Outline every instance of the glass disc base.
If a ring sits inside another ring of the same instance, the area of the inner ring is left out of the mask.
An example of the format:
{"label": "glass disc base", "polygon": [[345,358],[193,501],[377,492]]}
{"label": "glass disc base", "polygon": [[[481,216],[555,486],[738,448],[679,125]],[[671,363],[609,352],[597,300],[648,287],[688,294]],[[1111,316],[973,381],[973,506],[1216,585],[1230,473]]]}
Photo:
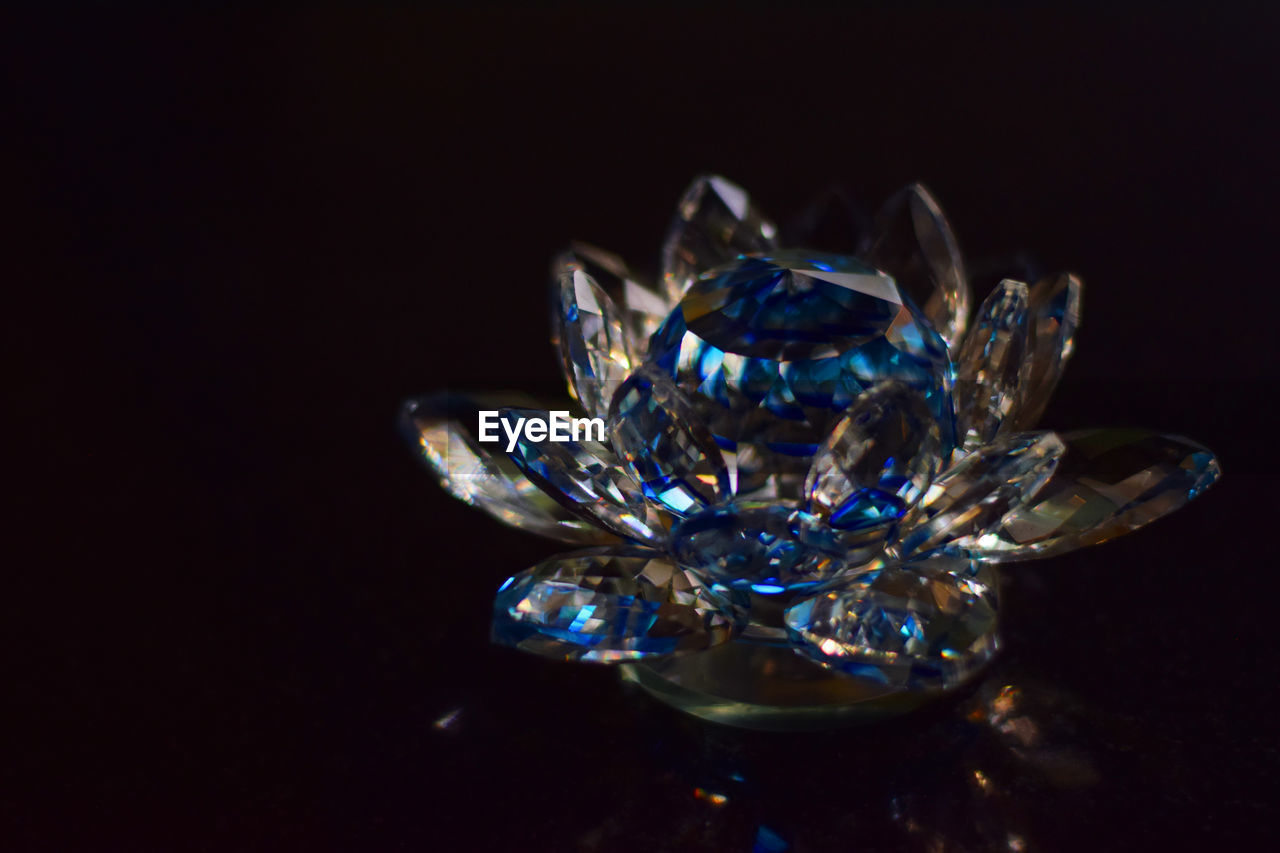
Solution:
{"label": "glass disc base", "polygon": [[756,730],[777,731],[821,730],[877,721],[905,714],[954,691],[932,690],[909,690],[846,677],[798,655],[787,646],[737,640],[705,652],[649,663],[637,663],[620,667],[623,680],[634,683],[665,704],[708,721]]}

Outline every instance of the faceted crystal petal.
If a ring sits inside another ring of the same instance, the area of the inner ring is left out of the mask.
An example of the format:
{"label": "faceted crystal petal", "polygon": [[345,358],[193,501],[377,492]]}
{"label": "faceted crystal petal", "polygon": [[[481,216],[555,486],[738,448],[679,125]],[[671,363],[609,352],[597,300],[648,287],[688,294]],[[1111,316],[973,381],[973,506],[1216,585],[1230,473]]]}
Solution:
{"label": "faceted crystal petal", "polygon": [[1055,473],[1032,500],[1014,508],[986,535],[976,536],[965,546],[974,556],[989,560],[1008,561],[1051,556],[1084,546],[1099,543],[1142,526],[1181,507],[1217,480],[1221,472],[1216,457],[1206,448],[1185,438],[1142,430],[1096,429],[1064,434],[1066,452]]}
{"label": "faceted crystal petal", "polygon": [[877,267],[892,275],[907,294],[917,303],[950,347],[956,348],[966,328],[971,301],[971,292],[956,239],[938,204],[922,184],[914,184],[903,189],[888,200],[877,215],[872,245],[867,257]]}
{"label": "faceted crystal petal", "polygon": [[703,575],[730,586],[769,595],[811,587],[830,580],[878,555],[882,549],[884,531],[877,546],[866,548],[863,553],[850,553],[842,547],[838,535],[824,527],[815,516],[788,505],[776,503],[746,501],[703,510],[680,521],[672,530],[671,553],[680,564],[699,570]]}
{"label": "faceted crystal petal", "polygon": [[940,430],[922,395],[899,382],[885,382],[861,394],[818,449],[806,479],[805,492],[813,511],[835,529],[854,530],[868,523],[896,522],[925,492],[940,468],[942,449]]}
{"label": "faceted crystal petal", "polygon": [[682,516],[704,505],[721,501],[731,493],[730,472],[712,435],[694,413],[688,401],[667,375],[646,364],[618,387],[609,410],[609,429],[613,445],[636,482],[640,483],[645,496],[669,512]]}
{"label": "faceted crystal petal", "polygon": [[1029,331],[1028,287],[1023,283],[1005,279],[991,294],[977,312],[974,325],[965,337],[956,359],[956,377],[953,395],[955,401],[958,439],[963,449],[970,450],[993,441],[1016,408],[1031,368],[1031,360],[1026,357]]}
{"label": "faceted crystal petal", "polygon": [[786,611],[785,620],[791,642],[807,656],[849,674],[893,686],[921,689],[946,689],[956,686],[989,661],[998,649],[996,579],[992,569],[963,559],[936,557],[930,560],[889,567],[858,576],[850,583],[795,604]]}
{"label": "faceted crystal petal", "polygon": [[858,394],[877,383],[895,379],[921,392],[943,429],[943,440],[949,453],[952,437],[951,369],[944,343],[890,278],[850,257],[804,252],[780,252],[769,256],[744,258],[703,274],[653,337],[648,360],[671,372],[723,448],[736,454],[739,494],[773,487],[780,496],[797,498],[814,452]]}
{"label": "faceted crystal petal", "polygon": [[649,545],[660,546],[665,539],[665,526],[657,510],[648,504],[639,488],[624,471],[621,463],[605,443],[587,440],[549,440],[534,442],[516,427],[515,419],[542,419],[554,425],[550,413],[541,410],[508,408],[500,411],[500,419],[511,422],[511,432],[519,435],[514,450],[507,454],[533,483],[575,513],[621,536]]}
{"label": "faceted crystal petal", "polygon": [[914,559],[945,546],[954,550],[965,550],[977,539],[997,527],[1006,514],[1030,500],[1052,475],[1064,451],[1063,442],[1052,432],[1010,434],[963,457],[937,478],[922,501],[904,523],[905,531],[897,547],[898,553]]}
{"label": "faceted crystal petal", "polygon": [[583,272],[608,295],[616,309],[632,353],[639,357],[647,349],[649,338],[658,327],[674,305],[648,285],[615,254],[576,240],[570,245],[570,249],[557,258],[553,266],[553,273],[558,292],[566,276],[576,272]]}
{"label": "faceted crystal petal", "polygon": [[501,443],[480,443],[478,435],[478,414],[481,409],[496,410],[500,407],[490,399],[452,394],[437,394],[407,402],[402,409],[401,420],[403,430],[446,491],[461,500],[480,509],[506,524],[569,543],[588,544],[613,541],[613,537],[569,511],[529,481],[513,462],[503,454]]}
{"label": "faceted crystal petal", "polygon": [[873,560],[880,560],[885,556],[886,548],[896,534],[899,519],[890,512],[870,502],[865,502],[863,514],[856,523],[849,523],[840,528],[832,526],[816,516],[806,514],[800,529],[801,541],[812,548],[841,554],[848,566],[860,570]]}
{"label": "faceted crystal petal", "polygon": [[748,253],[769,251],[775,247],[776,226],[761,214],[742,188],[720,176],[706,175],[696,179],[685,192],[677,208],[677,212],[665,239],[662,252],[663,279],[669,300],[674,305],[701,272]]}
{"label": "faceted crystal petal", "polygon": [[1072,274],[1063,273],[1041,279],[1031,288],[1029,297],[1030,331],[1028,345],[1029,374],[1023,386],[1014,420],[1014,429],[1029,429],[1039,421],[1073,351],[1075,334],[1080,321],[1082,282]]}
{"label": "faceted crystal petal", "polygon": [[671,564],[659,552],[636,548],[599,548],[555,556],[508,579],[499,590],[494,605],[493,638],[497,643],[555,659],[610,663],[699,651],[727,642],[745,622],[745,601],[740,593],[708,587],[693,573]]}
{"label": "faceted crystal petal", "polygon": [[605,415],[612,392],[637,362],[631,350],[622,312],[594,279],[582,269],[571,264],[561,267],[552,313],[552,339],[560,354],[562,367],[570,391],[590,415],[599,417]]}

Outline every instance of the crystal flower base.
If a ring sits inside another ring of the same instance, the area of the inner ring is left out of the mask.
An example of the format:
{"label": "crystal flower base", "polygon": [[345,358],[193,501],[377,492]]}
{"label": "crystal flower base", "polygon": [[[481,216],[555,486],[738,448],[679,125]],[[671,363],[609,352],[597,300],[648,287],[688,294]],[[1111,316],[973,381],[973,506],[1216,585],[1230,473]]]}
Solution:
{"label": "crystal flower base", "polygon": [[786,646],[732,641],[702,654],[620,666],[620,678],[638,685],[650,695],[669,706],[711,722],[758,730],[779,731],[820,730],[881,720],[908,713],[945,694],[943,690],[905,690],[874,682],[845,677],[818,663],[798,655]]}
{"label": "crystal flower base", "polygon": [[[1070,273],[1001,282],[976,308],[956,239],[936,202],[922,186],[909,186],[884,205],[869,236],[853,234],[834,252],[804,248],[812,234],[782,235],[742,188],[717,175],[697,179],[682,198],[663,246],[661,280],[653,286],[608,252],[576,243],[553,266],[551,328],[573,403],[552,410],[584,414],[604,427],[604,436],[535,439],[519,425],[554,420],[527,401],[436,394],[405,404],[404,429],[447,491],[502,522],[578,547],[512,575],[496,593],[491,629],[495,643],[558,660],[612,666],[660,700],[704,719],[761,729],[822,728],[898,715],[973,682],[999,650],[997,565],[1045,557],[1112,539],[1177,509],[1216,481],[1221,471],[1212,452],[1185,438],[1132,429],[1096,429],[1060,434],[1035,427],[1074,349],[1083,285]],[[496,443],[480,426],[480,411],[509,438]]]}

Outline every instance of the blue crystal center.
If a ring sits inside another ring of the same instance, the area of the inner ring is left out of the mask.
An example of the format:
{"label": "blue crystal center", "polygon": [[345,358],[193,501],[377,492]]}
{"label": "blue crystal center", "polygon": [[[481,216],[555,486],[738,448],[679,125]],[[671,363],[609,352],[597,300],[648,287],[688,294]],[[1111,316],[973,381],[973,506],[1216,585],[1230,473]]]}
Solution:
{"label": "blue crystal center", "polygon": [[920,391],[950,438],[952,370],[944,342],[892,278],[851,257],[792,250],[763,256],[745,256],[701,275],[651,339],[648,359],[670,373],[691,397],[722,449],[737,450],[742,442],[756,447],[759,465],[766,469],[787,469],[778,457],[809,459],[837,416],[861,393],[882,380],[899,380]]}

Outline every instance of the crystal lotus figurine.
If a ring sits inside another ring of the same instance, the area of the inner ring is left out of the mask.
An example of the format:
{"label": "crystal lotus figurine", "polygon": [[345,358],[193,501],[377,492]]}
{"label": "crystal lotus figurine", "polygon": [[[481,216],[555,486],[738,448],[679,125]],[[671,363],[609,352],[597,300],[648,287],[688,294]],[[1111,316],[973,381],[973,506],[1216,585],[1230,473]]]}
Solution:
{"label": "crystal lotus figurine", "polygon": [[1029,284],[1005,279],[969,316],[973,299],[954,235],[933,197],[915,184],[886,203],[860,256],[779,247],[778,230],[742,188],[719,176],[705,176],[686,190],[663,246],[661,281],[651,285],[610,252],[576,243],[554,262],[551,328],[570,393],[585,414],[606,421],[606,440],[539,441],[481,442],[477,424],[481,409],[508,420],[548,415],[525,401],[438,394],[405,404],[404,426],[446,491],[505,523],[587,548],[551,558],[506,580],[497,594],[493,618],[494,641],[546,657],[616,665],[660,698],[711,719],[767,728],[818,710],[806,725],[835,722],[848,707],[901,708],[964,683],[997,653],[998,563],[1050,556],[1117,536],[1181,507],[1220,476],[1214,454],[1188,439],[1142,431],[1101,429],[1059,434],[1034,428],[1072,353],[1083,287],[1076,276],[1060,273]]}

